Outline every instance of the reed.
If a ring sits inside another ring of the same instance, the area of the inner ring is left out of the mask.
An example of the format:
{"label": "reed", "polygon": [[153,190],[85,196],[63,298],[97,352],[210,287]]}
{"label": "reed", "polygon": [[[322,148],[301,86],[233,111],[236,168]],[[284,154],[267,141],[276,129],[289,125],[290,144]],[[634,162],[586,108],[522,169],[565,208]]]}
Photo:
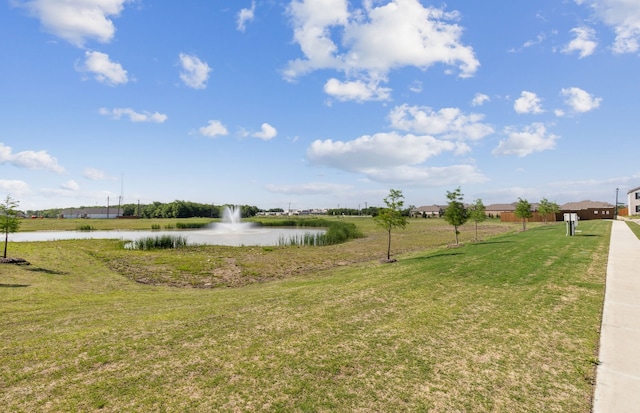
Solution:
{"label": "reed", "polygon": [[132,245],[132,249],[145,250],[168,249],[174,249],[184,247],[187,245],[187,238],[183,236],[179,235],[160,235],[162,236],[149,237],[145,237],[134,241]]}
{"label": "reed", "polygon": [[176,223],[176,228],[179,229],[199,229],[207,227],[211,223],[209,222],[182,222],[180,221]]}

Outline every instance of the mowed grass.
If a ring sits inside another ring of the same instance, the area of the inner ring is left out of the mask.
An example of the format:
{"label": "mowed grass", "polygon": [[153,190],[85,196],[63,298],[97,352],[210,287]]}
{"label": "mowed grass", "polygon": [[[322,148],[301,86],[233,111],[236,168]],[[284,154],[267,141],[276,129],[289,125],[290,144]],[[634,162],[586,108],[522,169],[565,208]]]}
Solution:
{"label": "mowed grass", "polygon": [[[32,266],[0,265],[0,405],[3,411],[29,412],[100,411],[312,411],[544,412],[588,412],[591,404],[610,230],[609,221],[583,221],[580,235],[566,238],[564,225],[539,225],[525,232],[510,232],[456,248],[435,247],[427,242],[441,229],[426,224],[393,239],[401,252],[395,264],[379,264],[384,251],[370,250],[371,260],[351,260],[346,264],[237,288],[181,288],[136,283],[110,266],[112,241],[92,241],[10,244],[10,255],[26,258]],[[295,248],[290,266],[300,257],[323,249]],[[369,240],[378,240],[381,234],[362,221]],[[203,261],[217,253],[213,250],[198,253]],[[168,272],[180,260],[166,258]],[[424,238],[424,249],[409,248]],[[361,240],[346,243],[342,248],[354,248]]]}

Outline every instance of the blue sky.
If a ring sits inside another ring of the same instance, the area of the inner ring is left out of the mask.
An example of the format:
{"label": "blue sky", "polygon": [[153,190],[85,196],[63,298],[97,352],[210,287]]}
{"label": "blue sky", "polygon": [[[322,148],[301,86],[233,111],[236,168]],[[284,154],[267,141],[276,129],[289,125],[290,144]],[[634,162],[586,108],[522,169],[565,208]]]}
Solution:
{"label": "blue sky", "polygon": [[446,203],[446,193],[459,186],[469,202],[479,198],[486,204],[517,201],[518,196],[535,203],[544,197],[559,204],[587,199],[614,202],[617,187],[623,201],[627,190],[640,185],[638,128],[640,85],[640,2],[627,0],[451,1],[446,3],[411,0],[269,0],[163,1],[141,0],[1,0],[0,17],[0,195],[10,194],[25,209],[104,205],[122,196],[125,203],[183,200],[220,204],[249,204],[263,208],[306,209],[380,205],[391,188],[402,190],[407,206]]}

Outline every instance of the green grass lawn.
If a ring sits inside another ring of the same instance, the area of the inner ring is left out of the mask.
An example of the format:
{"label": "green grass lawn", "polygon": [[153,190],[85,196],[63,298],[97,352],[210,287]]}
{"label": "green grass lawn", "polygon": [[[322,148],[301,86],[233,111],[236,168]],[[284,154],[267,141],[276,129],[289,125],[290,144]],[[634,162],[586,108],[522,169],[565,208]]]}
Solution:
{"label": "green grass lawn", "polygon": [[[295,266],[318,255],[340,253],[339,247],[220,250],[213,248],[162,251],[160,256],[131,250],[132,264],[117,266],[127,259],[112,241],[77,241],[10,244],[9,255],[30,260],[31,266],[1,265],[0,274],[0,410],[16,412],[120,411],[235,411],[486,412],[590,412],[610,230],[609,221],[583,221],[580,235],[566,238],[564,225],[538,225],[525,232],[509,231],[477,243],[467,242],[460,248],[439,247],[430,240],[451,240],[454,232],[422,219],[415,229],[396,233],[392,247],[399,262],[382,265],[377,259],[384,257],[384,239],[368,219],[360,224],[368,237],[342,245],[342,264],[319,265],[237,288],[184,288],[136,283],[127,273],[154,261],[145,271],[186,272],[199,262],[239,260],[241,269],[259,277],[272,266]],[[277,261],[251,266],[241,260],[256,254],[277,254]],[[370,258],[348,256],[349,250],[365,249]]]}

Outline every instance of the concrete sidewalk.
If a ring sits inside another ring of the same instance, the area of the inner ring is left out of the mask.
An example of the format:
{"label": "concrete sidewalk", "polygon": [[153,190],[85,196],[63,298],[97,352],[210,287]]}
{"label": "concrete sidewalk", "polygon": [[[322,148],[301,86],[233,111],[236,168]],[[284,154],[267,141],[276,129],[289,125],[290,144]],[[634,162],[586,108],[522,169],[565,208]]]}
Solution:
{"label": "concrete sidewalk", "polygon": [[640,241],[623,221],[613,221],[607,270],[606,286],[600,342],[599,359],[600,363],[597,369],[593,408],[593,413],[640,413]]}

